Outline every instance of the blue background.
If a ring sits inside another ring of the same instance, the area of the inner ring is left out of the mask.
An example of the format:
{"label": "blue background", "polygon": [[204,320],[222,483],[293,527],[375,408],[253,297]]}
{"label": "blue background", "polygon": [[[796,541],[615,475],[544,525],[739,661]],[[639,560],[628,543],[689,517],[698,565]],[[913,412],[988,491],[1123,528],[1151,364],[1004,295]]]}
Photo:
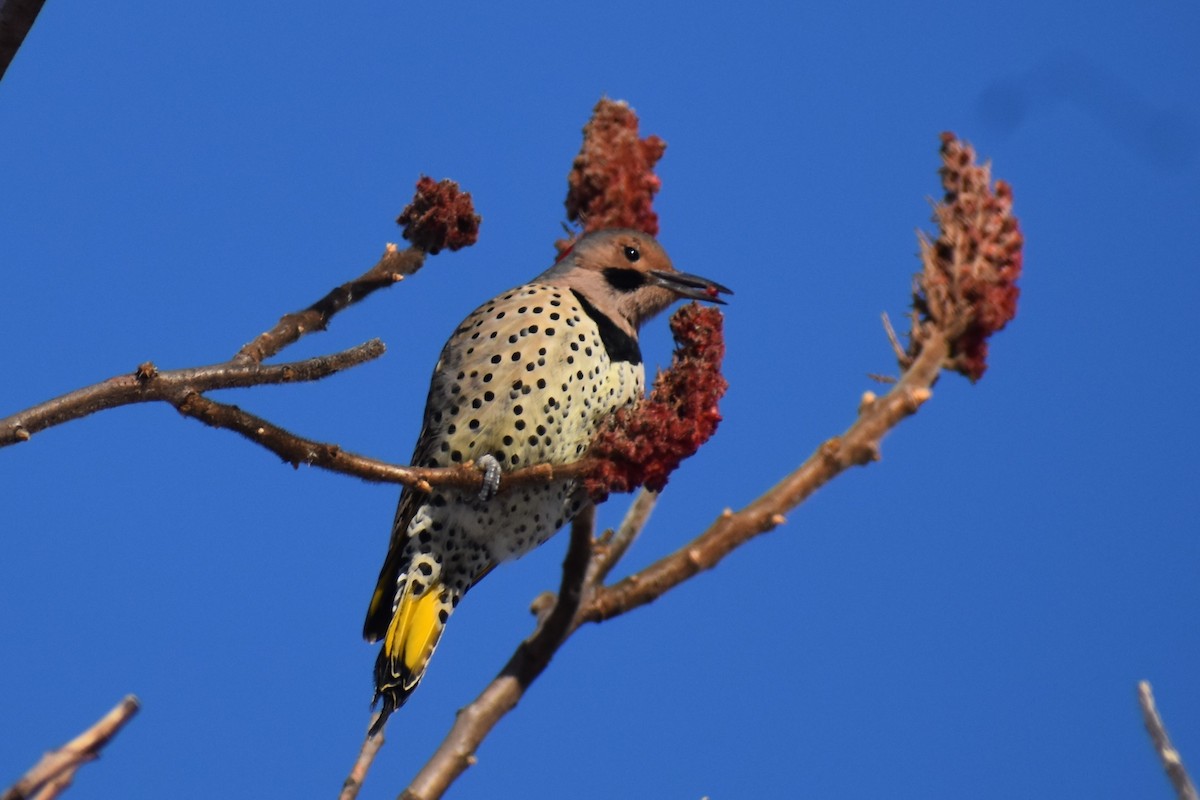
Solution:
{"label": "blue background", "polygon": [[[940,130],[962,134],[1012,183],[1027,244],[1019,317],[994,339],[990,371],[979,385],[945,375],[929,405],[885,440],[882,463],[843,476],[790,516],[788,523],[643,611],[580,632],[483,747],[453,797],[1170,797],[1136,711],[1135,681],[1150,679],[1184,758],[1200,766],[1200,490],[1196,482],[1200,213],[1200,11],[1194,3],[839,4],[608,3],[594,8],[511,2],[487,8],[399,3],[91,3],[51,0],[0,86],[1,414],[153,361],[163,369],[223,361],[261,330],[374,263],[420,173],[459,180],[485,218],[477,247],[434,258],[418,276],[362,304],[284,354],[288,361],[383,337],[387,357],[320,383],[216,394],[306,435],[403,463],[412,450],[430,370],[445,336],[476,303],[548,266],[579,131],[601,94],[628,100],[669,147],[660,167],[662,240],[679,266],[735,288],[727,314],[729,391],[718,436],[679,471],[623,572],[677,549],[726,507],[743,506],[852,421],[869,373],[896,369],[878,315],[904,316],[920,227],[928,229]],[[210,430],[164,406],[125,407],[47,431],[0,453],[0,783],[10,780],[132,691],[145,709],[71,791],[71,798],[332,797],[341,785],[367,726],[373,649],[359,640],[360,623],[385,547],[397,490],[311,469],[294,470],[230,433]],[[362,797],[394,797],[531,626],[528,601],[557,582],[565,536],[494,573],[460,607],[422,688],[393,720]],[[669,361],[670,337],[659,319],[642,341],[651,366]],[[601,519],[613,525],[628,500],[615,498]]]}

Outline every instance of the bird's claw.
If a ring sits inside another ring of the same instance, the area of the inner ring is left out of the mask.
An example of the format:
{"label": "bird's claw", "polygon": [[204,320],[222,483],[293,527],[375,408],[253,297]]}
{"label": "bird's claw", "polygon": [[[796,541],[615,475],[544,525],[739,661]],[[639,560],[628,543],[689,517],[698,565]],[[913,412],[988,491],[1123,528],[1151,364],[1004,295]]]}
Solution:
{"label": "bird's claw", "polygon": [[487,454],[479,459],[476,466],[483,471],[483,484],[479,494],[479,500],[486,502],[496,495],[499,489],[501,477],[501,467],[499,462],[493,455]]}

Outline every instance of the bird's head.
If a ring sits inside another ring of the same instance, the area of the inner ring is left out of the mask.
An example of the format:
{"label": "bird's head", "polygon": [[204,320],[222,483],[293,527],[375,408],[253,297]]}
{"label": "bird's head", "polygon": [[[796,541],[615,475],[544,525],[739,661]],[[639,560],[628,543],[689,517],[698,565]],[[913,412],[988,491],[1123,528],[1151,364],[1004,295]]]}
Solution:
{"label": "bird's head", "polygon": [[687,298],[723,304],[720,294],[733,294],[729,289],[711,280],[676,270],[662,246],[651,236],[634,230],[614,229],[595,232],[581,237],[554,266],[538,277],[539,281],[577,291],[590,303],[620,326],[632,334],[645,322],[680,299]]}

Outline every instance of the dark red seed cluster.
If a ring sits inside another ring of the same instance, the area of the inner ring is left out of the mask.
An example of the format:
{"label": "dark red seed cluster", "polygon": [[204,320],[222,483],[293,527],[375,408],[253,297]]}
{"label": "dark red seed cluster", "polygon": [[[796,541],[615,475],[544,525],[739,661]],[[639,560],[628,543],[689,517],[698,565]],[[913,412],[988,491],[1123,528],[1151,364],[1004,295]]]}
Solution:
{"label": "dark red seed cluster", "polygon": [[675,313],[669,322],[677,345],[670,368],[659,375],[649,396],[635,407],[618,411],[593,439],[588,455],[597,460],[597,466],[584,480],[589,493],[597,502],[612,492],[627,492],[641,485],[656,491],[661,490],[681,461],[695,453],[714,433],[721,419],[717,404],[728,387],[720,369],[725,350],[723,335],[723,316],[718,309],[691,303]]}
{"label": "dark red seed cluster", "polygon": [[[658,232],[658,218],[652,207],[653,198],[662,185],[652,170],[665,151],[666,143],[658,136],[639,138],[639,121],[635,112],[624,102],[602,98],[595,107],[592,116],[583,129],[583,144],[568,176],[568,193],[565,203],[569,220],[580,223],[584,232],[615,228],[632,228],[656,237]],[[557,243],[561,254],[570,247],[570,239]]]}
{"label": "dark red seed cluster", "polygon": [[[1001,180],[992,185],[989,166],[977,164],[974,150],[950,133],[943,133],[941,152],[943,163],[940,173],[946,196],[935,208],[934,218],[940,230],[936,241],[923,243],[924,270],[918,281],[913,303],[923,324],[935,324],[951,336],[952,353],[948,366],[976,381],[987,371],[988,338],[1015,317],[1019,293],[1016,283],[1021,274],[1023,239],[1017,219],[1012,213],[1013,199],[1011,187]],[[913,336],[913,353],[920,348],[920,335]]]}
{"label": "dark red seed cluster", "polygon": [[475,213],[470,193],[461,191],[456,182],[449,180],[437,182],[425,175],[417,182],[415,198],[402,212],[396,222],[404,228],[403,237],[415,247],[431,255],[438,253],[442,249],[456,250],[474,244],[477,239],[481,217]]}

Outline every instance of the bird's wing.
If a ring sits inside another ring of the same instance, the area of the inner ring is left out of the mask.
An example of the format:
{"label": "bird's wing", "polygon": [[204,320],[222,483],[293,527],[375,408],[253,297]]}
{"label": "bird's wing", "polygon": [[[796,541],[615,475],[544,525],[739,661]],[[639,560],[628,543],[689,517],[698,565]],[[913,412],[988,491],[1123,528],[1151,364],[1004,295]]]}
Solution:
{"label": "bird's wing", "polygon": [[363,628],[363,636],[369,642],[376,642],[385,635],[392,616],[397,582],[402,565],[402,558],[408,538],[407,529],[420,504],[422,495],[407,488],[403,490],[393,526],[388,552],[378,578],[369,606]]}

